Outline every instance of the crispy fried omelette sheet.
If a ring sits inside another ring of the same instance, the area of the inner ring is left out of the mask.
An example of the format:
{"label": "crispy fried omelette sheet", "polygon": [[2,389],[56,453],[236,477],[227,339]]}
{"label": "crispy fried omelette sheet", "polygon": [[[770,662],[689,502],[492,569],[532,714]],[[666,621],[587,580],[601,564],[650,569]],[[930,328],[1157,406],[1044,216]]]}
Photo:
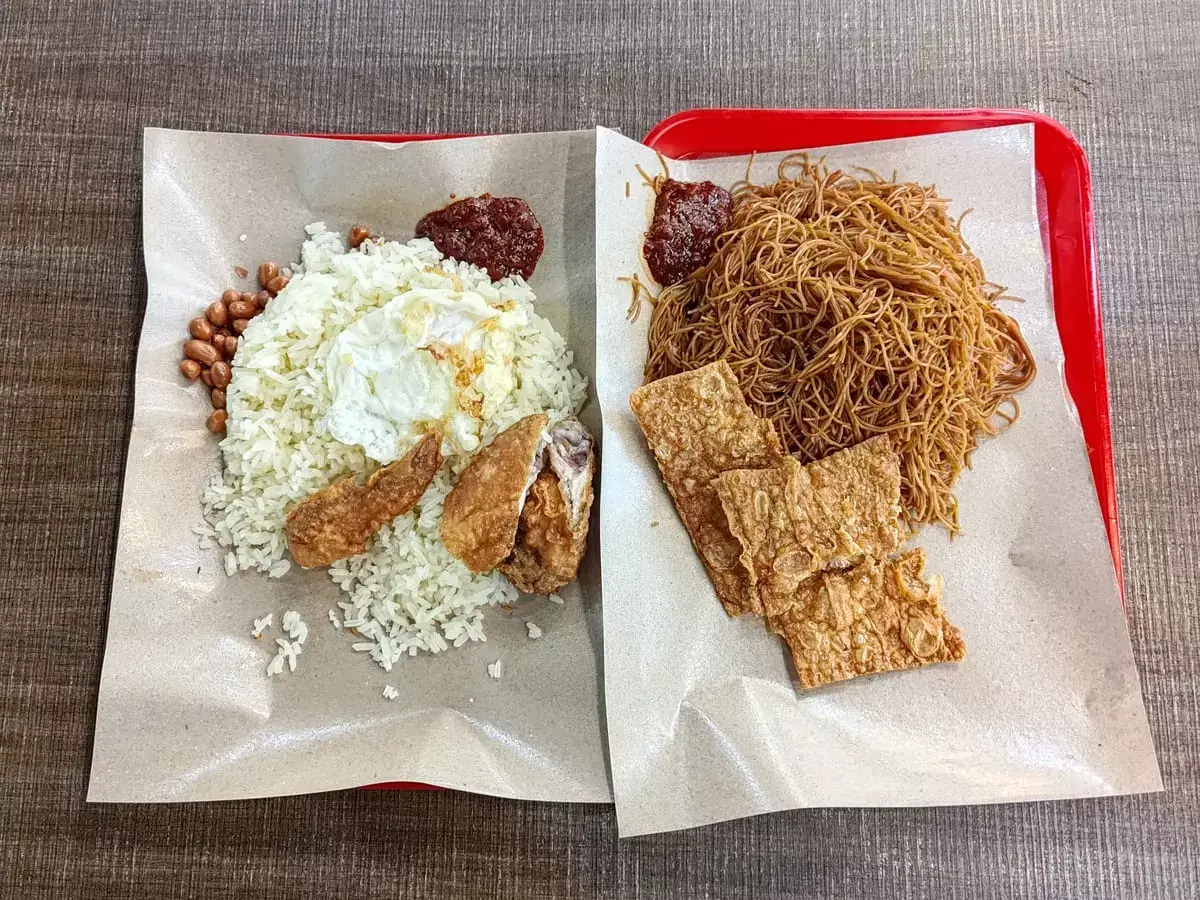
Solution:
{"label": "crispy fried omelette sheet", "polygon": [[400,459],[376,471],[364,485],[358,485],[354,477],[343,479],[305,499],[288,514],[285,530],[288,548],[297,564],[305,568],[324,566],[365,551],[369,538],[388,521],[412,509],[424,493],[441,464],[441,434],[432,432],[423,436],[412,450]]}
{"label": "crispy fried omelette sheet", "polygon": [[515,542],[523,497],[530,478],[531,466],[549,419],[543,413],[523,418],[498,435],[490,444],[479,451],[461,475],[445,502],[441,530],[443,541],[448,551],[476,573],[493,570],[511,553]]}
{"label": "crispy fried omelette sheet", "polygon": [[772,423],[755,415],[746,403],[728,363],[723,360],[693,371],[663,378],[637,389],[629,401],[653,452],[665,482],[720,599],[729,615],[762,611],[740,559],[741,547],[730,531],[714,482],[719,473],[732,469],[772,468],[785,459]]}
{"label": "crispy fried omelette sheet", "polygon": [[884,558],[901,547],[906,537],[901,521],[899,459],[886,435],[870,439],[805,467],[790,457],[775,468],[733,470],[719,474],[715,485],[731,531],[741,545],[740,557],[766,615],[773,615],[791,602],[791,596],[802,580],[828,567],[845,567],[866,557]]}
{"label": "crispy fried omelette sheet", "polygon": [[827,561],[823,565],[844,566],[866,555],[882,558],[898,549],[908,536],[901,520],[901,484],[900,459],[887,435],[879,435],[805,466],[811,481],[813,507],[821,513],[826,524],[821,533],[820,555]]}
{"label": "crispy fried omelette sheet", "polygon": [[713,484],[725,512],[731,534],[736,538],[741,548],[740,561],[766,615],[781,605],[775,598],[789,598],[801,581],[823,566],[817,556],[817,541],[814,531],[823,523],[820,516],[814,525],[812,517],[812,481],[802,464],[788,457],[776,467],[768,469],[739,469],[721,473]]}
{"label": "crispy fried omelette sheet", "polygon": [[805,581],[793,595],[791,603],[767,622],[788,644],[802,687],[810,688],[863,675],[918,667],[937,662],[963,660],[966,650],[960,630],[948,621],[940,605],[942,586],[940,575],[930,583],[922,578],[926,553],[918,548],[886,561],[868,559],[849,570],[828,570]]}

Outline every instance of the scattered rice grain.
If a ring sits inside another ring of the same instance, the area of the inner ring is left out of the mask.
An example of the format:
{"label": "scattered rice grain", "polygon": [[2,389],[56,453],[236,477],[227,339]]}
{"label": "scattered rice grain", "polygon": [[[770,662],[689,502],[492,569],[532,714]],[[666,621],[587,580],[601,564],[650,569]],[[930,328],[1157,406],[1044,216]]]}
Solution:
{"label": "scattered rice grain", "polygon": [[273,613],[269,613],[265,616],[254,620],[252,632],[253,637],[257,639],[261,639],[263,632],[273,624]]}

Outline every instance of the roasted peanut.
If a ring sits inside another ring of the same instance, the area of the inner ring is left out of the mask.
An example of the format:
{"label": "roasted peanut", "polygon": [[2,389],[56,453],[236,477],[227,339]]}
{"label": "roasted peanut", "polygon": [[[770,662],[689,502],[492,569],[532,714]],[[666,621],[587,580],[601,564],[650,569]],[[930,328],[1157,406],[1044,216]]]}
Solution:
{"label": "roasted peanut", "polygon": [[201,373],[200,379],[207,387],[212,388],[212,382],[211,373],[209,368],[204,368]]}
{"label": "roasted peanut", "polygon": [[271,298],[270,293],[264,289],[255,294],[256,303],[260,309],[265,308]]}
{"label": "roasted peanut", "polygon": [[228,320],[228,312],[226,304],[222,300],[218,300],[210,304],[206,311],[205,315],[209,322],[217,327],[224,326]]}
{"label": "roasted peanut", "polygon": [[232,360],[236,354],[238,342],[238,338],[232,335],[226,335],[224,339],[222,350],[224,357],[228,360]]}
{"label": "roasted peanut", "polygon": [[224,409],[215,409],[208,417],[206,421],[206,427],[212,432],[216,434],[225,434],[227,414]]}
{"label": "roasted peanut", "polygon": [[226,305],[239,299],[241,295],[239,291],[231,288],[223,292],[220,300]]}
{"label": "roasted peanut", "polygon": [[211,403],[214,409],[224,410],[226,406],[226,394],[225,390],[218,388],[214,388],[210,394]]}
{"label": "roasted peanut", "polygon": [[287,286],[289,280],[286,276],[278,275],[265,286],[269,294],[273,297],[277,295]]}
{"label": "roasted peanut", "polygon": [[188,327],[189,333],[195,338],[202,341],[211,341],[214,335],[214,326],[206,317],[198,317],[191,320]]}
{"label": "roasted peanut", "polygon": [[278,265],[272,262],[264,262],[258,267],[257,274],[258,281],[261,286],[265,288],[270,282],[280,274]]}
{"label": "roasted peanut", "polygon": [[369,230],[365,227],[356,225],[352,227],[349,233],[349,245],[351,249],[358,249],[364,241],[368,239],[370,235]]}
{"label": "roasted peanut", "polygon": [[202,369],[201,365],[196,361],[189,359],[185,359],[180,362],[180,370],[182,374],[189,382],[193,382],[200,377]]}
{"label": "roasted peanut", "polygon": [[230,383],[232,375],[229,363],[224,361],[213,362],[210,368],[210,374],[214,388],[224,389]]}
{"label": "roasted peanut", "polygon": [[246,318],[239,318],[232,321],[232,326],[235,333],[239,335],[243,333],[249,322]]}
{"label": "roasted peanut", "polygon": [[192,339],[184,342],[183,349],[185,357],[206,366],[216,362],[220,359],[220,355],[216,348],[209,342],[196,339]]}
{"label": "roasted peanut", "polygon": [[229,313],[232,319],[248,319],[253,317],[259,311],[256,303],[253,299],[248,302],[244,300],[238,300],[228,306]]}

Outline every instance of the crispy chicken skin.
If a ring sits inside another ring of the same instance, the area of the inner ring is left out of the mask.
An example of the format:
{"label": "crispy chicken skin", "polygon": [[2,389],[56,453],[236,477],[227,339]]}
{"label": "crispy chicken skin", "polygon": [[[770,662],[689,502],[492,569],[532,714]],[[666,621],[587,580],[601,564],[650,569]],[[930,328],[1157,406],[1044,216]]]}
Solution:
{"label": "crispy chicken skin", "polygon": [[289,513],[285,530],[288,547],[294,560],[304,568],[326,566],[364,551],[371,536],[390,520],[412,509],[424,493],[441,464],[441,434],[431,432],[423,436],[408,454],[374,473],[365,484],[359,485],[354,477],[345,478],[306,498]]}
{"label": "crispy chicken skin", "polygon": [[490,444],[479,451],[461,475],[445,502],[441,532],[446,549],[475,573],[490,571],[508,556],[514,546],[523,499],[530,483],[531,472],[548,419],[542,413],[523,418],[498,435]]}

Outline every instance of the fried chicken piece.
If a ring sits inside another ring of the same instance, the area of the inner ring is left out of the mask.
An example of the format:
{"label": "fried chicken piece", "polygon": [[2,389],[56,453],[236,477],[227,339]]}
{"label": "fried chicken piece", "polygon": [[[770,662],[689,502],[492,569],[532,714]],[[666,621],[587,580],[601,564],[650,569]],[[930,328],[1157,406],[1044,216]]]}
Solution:
{"label": "fried chicken piece", "polygon": [[441,527],[442,539],[448,551],[475,573],[487,572],[497,567],[512,551],[515,544],[523,498],[536,471],[534,465],[548,417],[542,413],[525,417],[495,437],[488,446],[479,451],[461,475],[445,502]]}
{"label": "fried chicken piece", "polygon": [[588,429],[575,419],[567,419],[552,427],[548,444],[535,464],[544,466],[531,485],[521,512],[514,549],[498,568],[521,592],[546,596],[575,579],[585,553],[593,495],[592,482],[596,464],[593,439]]}
{"label": "fried chicken piece", "polygon": [[361,486],[353,476],[343,479],[305,499],[289,513],[285,530],[288,547],[295,562],[305,568],[323,566],[363,552],[371,536],[393,518],[411,510],[421,498],[441,464],[441,434],[432,432],[423,436],[404,457],[378,470]]}
{"label": "fried chicken piece", "polygon": [[564,501],[558,478],[552,471],[544,470],[538,475],[530,489],[520,516],[516,545],[510,555],[500,564],[499,569],[519,590],[531,594],[548,595],[575,578],[586,540],[586,526],[583,532],[583,540],[578,542],[570,529]]}

